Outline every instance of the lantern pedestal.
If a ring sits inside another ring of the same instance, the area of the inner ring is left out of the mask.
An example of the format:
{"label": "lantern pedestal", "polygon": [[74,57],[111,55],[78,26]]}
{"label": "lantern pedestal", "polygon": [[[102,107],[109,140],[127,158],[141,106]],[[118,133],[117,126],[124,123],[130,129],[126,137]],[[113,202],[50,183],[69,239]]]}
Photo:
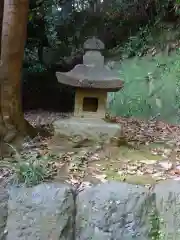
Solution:
{"label": "lantern pedestal", "polygon": [[55,134],[56,135],[63,135],[69,138],[80,137],[78,138],[85,139],[89,139],[95,141],[103,140],[107,140],[117,136],[119,135],[121,131],[121,127],[119,124],[113,123],[109,123],[103,120],[104,119],[87,118],[71,117],[73,118],[57,120],[53,123]]}

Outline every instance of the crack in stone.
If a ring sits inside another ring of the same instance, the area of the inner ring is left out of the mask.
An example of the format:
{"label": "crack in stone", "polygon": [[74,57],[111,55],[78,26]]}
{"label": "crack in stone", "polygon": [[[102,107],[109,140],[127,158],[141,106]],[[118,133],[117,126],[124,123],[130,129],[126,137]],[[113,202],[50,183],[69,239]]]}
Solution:
{"label": "crack in stone", "polygon": [[73,218],[72,229],[73,227],[72,232],[72,240],[76,240],[76,222],[77,210],[77,206],[76,202],[78,193],[78,186],[76,189],[72,189],[71,193],[72,192],[74,206],[73,209]]}

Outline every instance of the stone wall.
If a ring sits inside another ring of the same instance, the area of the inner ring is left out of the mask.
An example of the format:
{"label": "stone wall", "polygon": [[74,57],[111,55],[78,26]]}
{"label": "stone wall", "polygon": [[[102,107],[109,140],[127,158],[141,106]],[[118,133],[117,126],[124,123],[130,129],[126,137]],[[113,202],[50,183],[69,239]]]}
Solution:
{"label": "stone wall", "polygon": [[57,183],[49,183],[43,184],[30,188],[10,186],[7,192],[1,189],[0,200],[0,239],[15,240],[42,240],[76,240],[91,240],[107,240],[111,239],[128,240],[134,239],[141,240],[146,240],[150,239],[157,234],[158,239],[179,239],[180,210],[179,205],[180,201],[178,197],[180,187],[180,183],[172,180],[158,184],[152,192],[143,187],[117,182],[108,182],[98,185],[89,187],[80,192],[76,189],[69,185]]}

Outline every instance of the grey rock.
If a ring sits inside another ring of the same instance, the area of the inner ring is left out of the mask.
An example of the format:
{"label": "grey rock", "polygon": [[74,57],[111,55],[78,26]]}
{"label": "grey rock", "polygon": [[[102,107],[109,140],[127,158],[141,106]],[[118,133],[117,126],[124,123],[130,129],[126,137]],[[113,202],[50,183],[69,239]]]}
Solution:
{"label": "grey rock", "polygon": [[79,194],[76,202],[77,206],[76,227],[76,234],[77,240],[91,240],[89,239],[98,240],[103,240],[107,239],[118,240],[132,240],[130,239],[146,240],[151,227],[148,220],[148,213],[151,208],[151,204],[146,189],[143,187],[137,187],[137,186],[124,183],[112,182],[108,182],[87,189]]}
{"label": "grey rock", "polygon": [[[120,79],[118,71],[114,70],[112,70],[106,66],[105,67],[102,63],[102,59],[96,59],[95,63],[93,60],[96,54],[90,55],[86,54],[85,59],[85,63],[89,65],[82,64],[76,65],[71,71],[67,72],[56,72],[56,75],[58,82],[66,85],[73,86],[79,88],[89,88],[102,89],[107,92],[114,92],[120,90],[123,86],[123,81]],[[89,58],[87,62],[87,57]],[[98,60],[100,60],[99,64]]]}
{"label": "grey rock", "polygon": [[47,240],[51,239],[56,240],[71,240],[73,232],[73,224],[74,202],[73,198],[72,189],[68,186],[62,184],[56,183],[52,183],[48,184],[41,184],[37,186],[31,188],[19,187],[12,187],[9,192],[10,196],[9,198],[8,215],[7,227],[8,231],[7,240],[36,240],[38,239],[43,240]]}
{"label": "grey rock", "polygon": [[53,123],[54,130],[55,134],[62,134],[68,137],[72,137],[77,136],[83,140],[88,138],[89,139],[98,141],[104,139],[110,139],[117,136],[121,133],[121,128],[120,124],[112,123],[105,122],[105,121],[101,119],[85,118],[77,118],[73,117],[75,118],[70,118],[66,120],[58,120]]}
{"label": "grey rock", "polygon": [[163,235],[163,239],[166,240],[176,239],[180,239],[180,181],[168,180],[160,183],[156,185],[154,191],[156,194],[156,204],[159,214],[160,220],[161,218],[160,226],[161,232]]}
{"label": "grey rock", "polygon": [[96,51],[88,51],[88,53],[87,51],[83,57],[83,64],[87,65],[91,65],[98,66],[100,68],[104,66],[104,56],[102,56],[100,52]]}
{"label": "grey rock", "polygon": [[106,92],[114,92],[120,90],[123,86],[123,82],[120,78],[119,75],[119,71],[115,70],[114,69],[104,65],[104,56],[102,56],[101,52],[99,51],[104,49],[104,43],[100,42],[102,41],[94,37],[90,39],[88,39],[84,44],[84,48],[89,51],[86,51],[83,57],[83,64],[79,64],[74,67],[71,71],[65,73],[63,72],[56,72],[56,76],[59,83],[60,83],[78,88],[86,88],[84,89],[90,88],[92,91],[92,88],[98,89],[102,89]]}
{"label": "grey rock", "polygon": [[[0,188],[0,240],[33,240],[37,239],[44,240],[75,240],[73,239],[82,240],[129,240],[133,239],[142,240],[149,240],[149,233],[152,232],[152,213],[155,211],[157,217],[163,220],[159,225],[159,229],[163,240],[180,239],[180,182],[172,180],[168,180],[156,185],[154,191],[150,192],[144,187],[112,181],[87,188],[78,194],[75,200],[75,191],[68,185],[56,183],[42,184],[32,188],[20,187],[11,187],[8,194],[6,188]],[[6,235],[5,226],[7,230],[7,237]]]}
{"label": "grey rock", "polygon": [[84,48],[86,50],[104,50],[105,46],[103,42],[99,39],[95,37],[94,37],[87,39],[84,43],[83,49]]}
{"label": "grey rock", "polygon": [[5,229],[7,220],[8,212],[8,193],[7,189],[3,186],[0,186],[0,240],[4,240],[5,238]]}

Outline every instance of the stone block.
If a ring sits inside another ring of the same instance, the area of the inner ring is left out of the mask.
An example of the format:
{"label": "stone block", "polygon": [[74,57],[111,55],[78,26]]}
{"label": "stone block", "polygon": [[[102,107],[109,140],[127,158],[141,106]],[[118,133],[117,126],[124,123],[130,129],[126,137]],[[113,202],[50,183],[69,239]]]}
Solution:
{"label": "stone block", "polygon": [[1,187],[0,185],[0,240],[5,240],[6,238],[5,234],[6,235],[5,231],[6,225],[8,214],[8,199],[9,197],[7,189],[3,186]]}
{"label": "stone block", "polygon": [[70,187],[67,185],[52,183],[53,184],[41,184],[37,186],[31,188],[21,187],[11,187],[9,194],[10,194],[8,206],[8,215],[7,226],[8,234],[6,239],[9,240],[51,240],[49,239],[58,240],[71,240],[73,232],[73,220],[74,206],[73,195]]}
{"label": "stone block", "polygon": [[160,228],[162,236],[162,239],[166,240],[175,239],[180,239],[180,181],[171,180],[167,180],[161,182],[155,186],[154,192],[156,193],[156,205],[158,210],[160,222]]}
{"label": "stone block", "polygon": [[84,46],[83,46],[85,50],[97,50],[101,51],[99,50],[104,50],[105,46],[103,42],[99,39],[95,38],[97,37],[93,37],[88,39],[87,39],[84,44]]}
{"label": "stone block", "polygon": [[99,51],[88,51],[88,53],[87,51],[83,57],[83,64],[88,65],[93,65],[97,67],[98,66],[100,68],[104,66],[104,55],[103,57]]}
{"label": "stone block", "polygon": [[147,191],[145,188],[138,186],[124,183],[112,182],[101,184],[85,190],[79,194],[76,201],[77,205],[76,228],[76,240],[86,240],[90,239],[97,240],[107,240],[111,239],[118,240],[129,240],[134,239],[141,240],[145,240],[149,239],[148,234],[151,227],[148,221],[148,216],[147,212],[151,211],[151,207],[145,204],[148,198]]}
{"label": "stone block", "polygon": [[87,118],[70,118],[68,119],[64,119],[58,120],[53,123],[55,134],[60,134],[64,135],[68,137],[73,137],[78,136],[82,138],[82,139],[86,139],[87,138],[93,140],[102,140],[103,138],[106,140],[119,136],[119,135],[121,131],[121,126],[118,124],[112,123],[108,123],[101,119]]}

